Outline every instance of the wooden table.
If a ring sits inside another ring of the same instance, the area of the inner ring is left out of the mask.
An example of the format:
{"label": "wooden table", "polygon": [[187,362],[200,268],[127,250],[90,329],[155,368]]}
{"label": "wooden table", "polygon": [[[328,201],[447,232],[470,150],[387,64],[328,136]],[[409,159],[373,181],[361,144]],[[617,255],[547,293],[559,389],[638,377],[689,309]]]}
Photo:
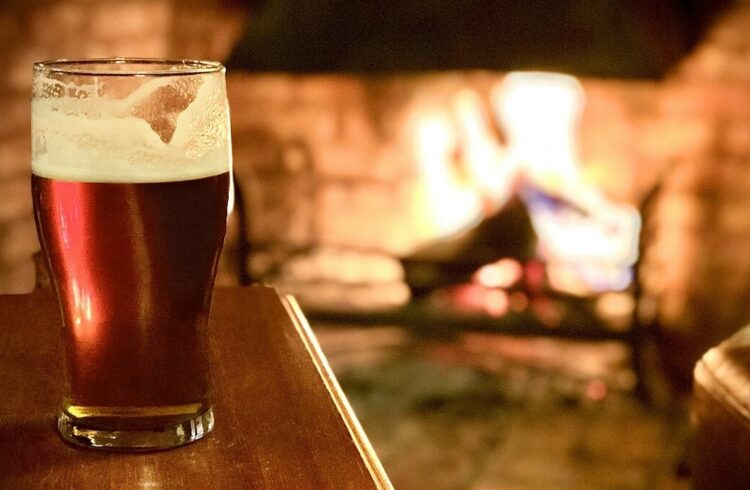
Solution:
{"label": "wooden table", "polygon": [[31,488],[122,489],[136,488],[233,489],[350,489],[393,488],[332,374],[303,315],[292,298],[280,298],[272,288],[254,287],[218,289],[215,294],[210,329],[216,424],[214,432],[205,439],[183,447],[159,452],[128,454],[76,448],[65,444],[54,429],[55,412],[61,396],[62,368],[59,313],[53,296],[46,291],[25,295],[0,295],[0,488],[17,489]]}
{"label": "wooden table", "polygon": [[694,372],[692,415],[694,430],[692,442],[691,467],[695,490],[750,488],[750,474],[750,326],[746,326],[717,346],[705,353],[697,363]]}

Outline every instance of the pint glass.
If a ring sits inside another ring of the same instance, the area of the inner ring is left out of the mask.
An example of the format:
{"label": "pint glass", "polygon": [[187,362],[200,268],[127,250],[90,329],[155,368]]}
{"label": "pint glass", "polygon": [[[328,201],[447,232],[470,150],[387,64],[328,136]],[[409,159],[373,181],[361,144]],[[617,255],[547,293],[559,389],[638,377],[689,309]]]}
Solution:
{"label": "pint glass", "polygon": [[33,66],[32,123],[32,190],[37,231],[61,308],[65,349],[65,391],[58,419],[58,430],[67,441],[84,446],[126,449],[155,449],[173,447],[199,439],[213,429],[207,354],[207,324],[216,269],[225,233],[231,178],[230,132],[223,66],[213,62],[118,59],[40,62]]}

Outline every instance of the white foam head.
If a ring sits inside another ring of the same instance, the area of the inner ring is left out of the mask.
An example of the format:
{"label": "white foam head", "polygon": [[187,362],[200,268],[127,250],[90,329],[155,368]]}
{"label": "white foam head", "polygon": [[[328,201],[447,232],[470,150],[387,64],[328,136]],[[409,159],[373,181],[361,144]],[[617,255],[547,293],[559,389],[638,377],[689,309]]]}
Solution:
{"label": "white foam head", "polygon": [[231,167],[231,146],[228,110],[223,70],[203,71],[161,71],[156,75],[121,72],[95,76],[93,72],[63,73],[35,68],[32,104],[32,172],[38,176],[66,180],[92,182],[158,182],[195,179],[227,172]]}

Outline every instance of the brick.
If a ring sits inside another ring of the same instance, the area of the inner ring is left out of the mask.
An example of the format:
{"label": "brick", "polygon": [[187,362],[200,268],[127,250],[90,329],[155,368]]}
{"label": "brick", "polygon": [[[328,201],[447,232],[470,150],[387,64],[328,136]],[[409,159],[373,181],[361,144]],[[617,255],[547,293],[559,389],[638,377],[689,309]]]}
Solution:
{"label": "brick", "polygon": [[233,156],[235,169],[239,178],[254,179],[258,174],[275,175],[283,170],[281,163],[283,148],[271,132],[261,127],[249,128],[242,130],[233,129]]}
{"label": "brick", "polygon": [[0,142],[4,142],[11,138],[14,139],[22,135],[28,136],[30,129],[30,96],[28,91],[18,92],[4,92],[0,91],[0,104],[2,104],[3,116],[0,120]]}
{"label": "brick", "polygon": [[111,55],[121,56],[144,57],[164,58],[169,56],[168,38],[162,33],[153,33],[155,34],[146,35],[133,38],[118,39],[108,43],[105,49]]}
{"label": "brick", "polygon": [[26,260],[21,263],[15,265],[7,269],[0,270],[0,294],[20,294],[27,293],[33,290],[35,281],[35,269],[32,260]]}
{"label": "brick", "polygon": [[27,261],[31,259],[33,253],[40,249],[37,237],[36,229],[30,212],[29,215],[23,218],[10,223],[3,223],[2,232],[0,239],[0,266],[9,266]]}
{"label": "brick", "polygon": [[0,180],[0,200],[4,203],[0,207],[0,227],[4,227],[18,220],[22,220],[27,219],[32,216],[32,205],[30,179],[30,173],[25,173],[18,177]]}
{"label": "brick", "polygon": [[90,28],[89,15],[91,7],[82,3],[68,0],[68,1],[47,2],[43,5],[32,10],[28,23],[32,42],[37,45],[55,46],[62,39],[79,36]]}
{"label": "brick", "polygon": [[[343,245],[348,244],[355,247],[375,249],[384,249],[389,247],[389,237],[393,236],[396,229],[394,220],[404,208],[400,202],[394,201],[394,192],[387,187],[375,184],[361,184],[354,187],[339,185],[329,185],[322,188],[320,196],[316,203],[321,232],[320,240],[325,243]],[[362,227],[363,219],[369,226]]]}
{"label": "brick", "polygon": [[374,179],[382,181],[399,181],[407,178],[413,173],[408,156],[404,155],[404,151],[395,143],[383,141],[373,149],[373,163],[370,170]]}
{"label": "brick", "polygon": [[0,45],[5,50],[9,49],[11,45],[24,37],[23,28],[24,27],[21,21],[21,15],[18,8],[6,8],[0,10]]}
{"label": "brick", "polygon": [[140,36],[148,36],[156,32],[166,33],[169,28],[169,23],[171,11],[171,3],[166,0],[147,0],[133,2],[115,1],[92,5],[90,18],[91,34],[93,38],[102,40],[136,38]]}
{"label": "brick", "polygon": [[723,133],[722,137],[725,151],[729,154],[741,156],[745,156],[750,155],[750,121],[739,122],[727,126]]}
{"label": "brick", "polygon": [[696,50],[680,65],[678,73],[682,78],[712,80],[726,79],[729,74],[731,59],[726,56],[726,52],[719,46],[709,44],[705,44]]}
{"label": "brick", "polygon": [[17,41],[22,49],[18,50],[9,62],[7,77],[2,84],[9,89],[21,93],[30,94],[31,85],[32,67],[33,63],[37,61],[59,57],[52,54],[53,51],[45,47],[38,45],[28,45],[22,39]]}
{"label": "brick", "polygon": [[13,178],[19,175],[28,175],[30,172],[30,136],[27,132],[14,136],[10,136],[6,138],[0,138],[0,181],[9,178]]}
{"label": "brick", "polygon": [[230,103],[237,107],[233,113],[244,109],[251,113],[254,109],[253,104],[260,102],[271,103],[276,106],[287,106],[293,102],[295,90],[296,77],[284,74],[253,75],[240,71],[229,71],[227,75],[227,90]]}
{"label": "brick", "polygon": [[706,118],[719,117],[723,119],[737,119],[744,120],[750,110],[750,84],[742,82],[722,81],[698,82],[671,81],[664,86],[660,103],[660,110],[666,117],[674,117],[697,116]]}
{"label": "brick", "polygon": [[716,142],[716,125],[709,119],[704,116],[694,115],[687,117],[666,117],[659,121],[652,121],[645,124],[638,133],[638,145],[641,153],[663,160],[695,156],[709,151]]}
{"label": "brick", "polygon": [[353,105],[360,106],[364,105],[363,78],[349,75],[313,75],[298,77],[295,87],[295,97],[297,103],[305,105],[310,104],[317,105],[349,107]]}
{"label": "brick", "polygon": [[368,151],[353,140],[347,144],[341,144],[317,145],[311,148],[316,172],[325,178],[329,178],[334,179],[343,178],[367,180],[371,177],[371,164],[372,153]]}

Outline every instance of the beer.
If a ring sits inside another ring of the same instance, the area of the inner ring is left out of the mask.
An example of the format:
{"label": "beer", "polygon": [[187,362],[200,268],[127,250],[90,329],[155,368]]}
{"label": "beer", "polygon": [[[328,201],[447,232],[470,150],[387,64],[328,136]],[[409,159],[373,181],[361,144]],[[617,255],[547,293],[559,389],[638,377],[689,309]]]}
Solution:
{"label": "beer", "polygon": [[207,346],[207,328],[215,274],[224,238],[231,191],[231,157],[224,71],[219,63],[138,59],[110,59],[35,63],[32,103],[32,190],[37,231],[62,312],[66,384],[57,426],[65,440],[86,446],[125,449],[153,449],[177,446],[203,437],[213,426]]}
{"label": "beer", "polygon": [[[103,183],[75,182],[32,176],[35,216],[43,249],[49,260],[52,275],[66,323],[69,394],[63,409],[69,414],[86,420],[89,425],[105,426],[114,422],[118,427],[158,428],[166,422],[187,420],[207,410],[209,386],[205,336],[214,275],[225,231],[229,174],[223,174],[194,180],[152,183]],[[131,414],[118,422],[115,416],[123,413]]]}

